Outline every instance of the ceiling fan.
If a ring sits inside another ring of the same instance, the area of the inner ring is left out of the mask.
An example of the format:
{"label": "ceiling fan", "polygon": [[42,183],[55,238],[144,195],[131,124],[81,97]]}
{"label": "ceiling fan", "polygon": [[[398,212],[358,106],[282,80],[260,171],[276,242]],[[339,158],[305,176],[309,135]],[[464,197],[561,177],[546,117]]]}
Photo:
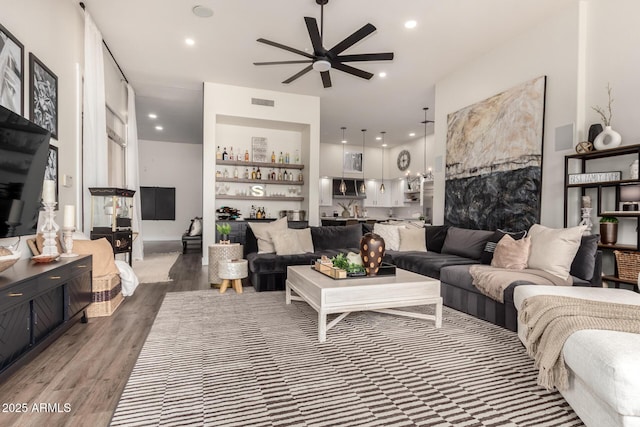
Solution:
{"label": "ceiling fan", "polygon": [[312,17],[304,17],[313,49],[313,54],[262,38],[257,39],[258,42],[273,46],[309,58],[304,60],[265,62],[254,62],[254,65],[270,65],[311,63],[306,67],[281,83],[288,84],[312,70],[320,72],[324,88],[328,88],[332,86],[329,70],[333,68],[364,79],[371,79],[373,74],[343,63],[347,62],[376,61],[393,60],[394,53],[378,53],[343,55],[340,54],[375,31],[376,27],[368,23],[330,49],[325,49],[323,45],[323,26],[324,6],[330,0],[315,0],[321,7],[321,21],[319,30],[317,20]]}

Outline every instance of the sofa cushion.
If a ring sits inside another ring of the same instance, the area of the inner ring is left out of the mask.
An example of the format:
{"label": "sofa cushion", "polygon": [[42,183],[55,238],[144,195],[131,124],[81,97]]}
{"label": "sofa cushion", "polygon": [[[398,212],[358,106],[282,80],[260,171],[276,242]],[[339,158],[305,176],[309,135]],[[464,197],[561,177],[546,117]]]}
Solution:
{"label": "sofa cushion", "polygon": [[451,254],[442,254],[434,252],[420,252],[416,251],[404,252],[397,252],[391,251],[392,261],[398,268],[410,271],[437,279],[440,278],[441,269],[446,266],[453,265],[460,265],[477,264],[477,261]]}
{"label": "sofa cushion", "polygon": [[433,252],[440,253],[442,249],[447,233],[449,226],[445,225],[439,226],[425,226],[426,241],[427,251]]}
{"label": "sofa cushion", "polygon": [[480,258],[481,263],[485,264],[490,265],[492,260],[497,243],[501,240],[504,235],[509,234],[513,239],[518,240],[526,236],[527,232],[526,230],[517,232],[508,232],[503,230],[498,229],[494,233],[488,240],[484,248]]}
{"label": "sofa cushion", "polygon": [[282,272],[286,271],[287,266],[300,265],[310,265],[318,256],[313,253],[308,253],[285,255],[277,255],[274,253],[264,253],[262,254],[253,252],[247,255],[248,262],[250,271],[253,273],[265,273]]}
{"label": "sofa cushion", "polygon": [[594,274],[596,259],[595,258],[598,248],[599,235],[587,235],[581,237],[581,244],[571,265],[570,274],[573,276],[587,281],[591,280]]}
{"label": "sofa cushion", "polygon": [[482,252],[489,238],[494,235],[493,231],[464,229],[456,227],[451,227],[447,230],[447,234],[441,252],[460,256],[476,260],[480,259]]}
{"label": "sofa cushion", "polygon": [[314,252],[310,229],[309,228],[301,229],[294,229],[288,228],[285,230],[274,232],[270,232],[271,238],[277,255],[290,255],[295,254],[310,253]]}
{"label": "sofa cushion", "polygon": [[359,223],[354,225],[346,226],[329,226],[311,227],[311,232],[314,248],[316,252],[334,248],[359,248],[360,240],[362,236],[362,227]]}
{"label": "sofa cushion", "polygon": [[495,247],[494,255],[491,264],[492,267],[520,270],[527,268],[527,263],[530,251],[530,238],[527,237],[517,240],[512,237],[508,234],[505,234]]}
{"label": "sofa cushion", "polygon": [[582,235],[586,227],[582,226],[560,229],[555,229],[546,227],[539,224],[535,224],[531,226],[528,234],[531,239],[531,250],[528,263],[530,268],[542,270],[566,280],[570,274],[570,268],[576,254],[580,246]]}
{"label": "sofa cushion", "polygon": [[398,228],[400,240],[399,245],[399,251],[415,251],[426,252],[425,233],[423,229],[419,228],[409,228],[402,227]]}
{"label": "sofa cushion", "polygon": [[271,234],[280,232],[285,230],[288,228],[287,223],[287,217],[284,217],[272,222],[251,222],[248,224],[257,240],[258,244],[258,253],[272,253],[276,251],[272,241]]}
{"label": "sofa cushion", "polygon": [[387,224],[376,223],[373,228],[373,232],[381,237],[385,242],[385,249],[395,251],[399,250],[400,244],[400,239],[399,228],[405,228],[405,225]]}

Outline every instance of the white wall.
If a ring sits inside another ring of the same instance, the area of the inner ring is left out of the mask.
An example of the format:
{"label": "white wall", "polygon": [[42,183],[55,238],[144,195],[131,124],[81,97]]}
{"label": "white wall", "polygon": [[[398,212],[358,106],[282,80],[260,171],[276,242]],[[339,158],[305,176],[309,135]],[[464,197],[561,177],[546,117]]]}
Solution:
{"label": "white wall", "polygon": [[179,240],[188,227],[192,218],[197,216],[202,217],[202,146],[196,144],[163,142],[144,140],[139,140],[140,173],[140,185],[155,187],[176,187],[176,221],[143,221],[144,241],[152,241]]}
{"label": "white wall", "polygon": [[[467,106],[541,75],[547,75],[542,185],[541,223],[553,227],[563,227],[563,214],[564,156],[574,150],[555,151],[555,128],[577,121],[577,101],[578,95],[577,80],[579,65],[578,57],[579,37],[579,5],[575,4],[560,10],[553,16],[521,35],[446,76],[436,84],[435,155],[445,159],[447,126],[447,115]],[[444,169],[435,164],[436,178],[434,189],[434,224],[441,224],[444,220]]]}

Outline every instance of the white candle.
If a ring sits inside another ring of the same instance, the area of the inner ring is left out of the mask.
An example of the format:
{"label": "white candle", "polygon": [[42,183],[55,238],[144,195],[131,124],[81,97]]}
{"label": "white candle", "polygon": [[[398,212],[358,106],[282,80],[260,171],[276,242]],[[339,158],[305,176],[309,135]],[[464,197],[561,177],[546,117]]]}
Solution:
{"label": "white candle", "polygon": [[42,195],[42,199],[44,203],[53,203],[56,201],[55,198],[55,181],[51,180],[44,180]]}
{"label": "white candle", "polygon": [[64,210],[64,214],[63,227],[66,228],[74,228],[75,226],[75,206],[73,205],[65,205]]}

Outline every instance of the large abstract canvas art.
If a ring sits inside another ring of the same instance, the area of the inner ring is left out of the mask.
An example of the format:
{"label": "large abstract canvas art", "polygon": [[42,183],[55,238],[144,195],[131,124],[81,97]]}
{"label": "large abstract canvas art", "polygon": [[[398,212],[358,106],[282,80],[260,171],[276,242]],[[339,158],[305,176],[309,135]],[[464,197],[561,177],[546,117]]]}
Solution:
{"label": "large abstract canvas art", "polygon": [[542,76],[448,115],[446,160],[445,223],[453,226],[475,229],[494,230],[499,228],[511,231],[527,229],[533,224],[539,223],[542,175],[542,159],[546,78]]}

